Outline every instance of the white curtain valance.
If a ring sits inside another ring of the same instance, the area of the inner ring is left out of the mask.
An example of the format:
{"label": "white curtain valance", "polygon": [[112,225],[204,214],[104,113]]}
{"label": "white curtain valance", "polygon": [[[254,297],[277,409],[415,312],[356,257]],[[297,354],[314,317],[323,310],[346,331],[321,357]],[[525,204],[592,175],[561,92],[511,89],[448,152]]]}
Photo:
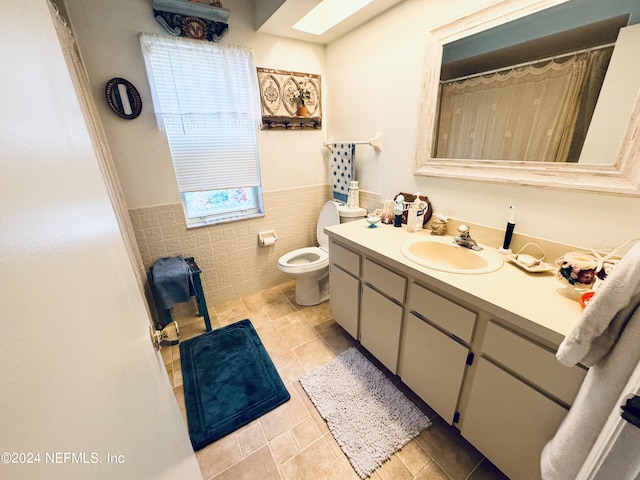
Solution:
{"label": "white curtain valance", "polygon": [[[150,81],[153,104],[159,129],[178,128],[186,130],[197,125],[215,128],[233,122],[261,124],[259,90],[253,52],[249,48],[178,37],[169,37],[153,34],[141,33],[140,40]],[[222,91],[228,93],[222,97],[218,93]]]}
{"label": "white curtain valance", "polygon": [[259,187],[261,183],[259,170],[256,134],[261,118],[257,73],[251,49],[177,37],[168,37],[143,33],[140,38],[151,89],[154,107],[159,128],[166,131],[180,193],[230,189],[240,187]]}

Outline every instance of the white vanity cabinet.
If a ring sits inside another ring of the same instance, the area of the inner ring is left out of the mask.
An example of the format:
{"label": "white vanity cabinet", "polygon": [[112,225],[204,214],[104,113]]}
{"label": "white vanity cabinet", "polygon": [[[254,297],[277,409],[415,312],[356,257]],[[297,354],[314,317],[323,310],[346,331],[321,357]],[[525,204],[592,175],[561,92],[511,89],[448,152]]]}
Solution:
{"label": "white vanity cabinet", "polygon": [[[347,234],[330,236],[331,286],[331,303],[334,319],[443,418],[512,480],[540,479],[540,458],[543,447],[553,436],[574,400],[586,373],[583,367],[565,367],[554,358],[559,336],[545,333],[544,320],[537,310],[531,321],[527,312],[512,310],[513,300],[503,301],[481,282],[501,280],[502,285],[510,286],[515,281],[534,282],[530,277],[521,277],[521,271],[504,271],[461,280],[448,276],[426,273],[424,269],[409,266],[392,245],[400,245],[407,237],[398,229],[382,229],[372,232],[364,226],[355,223],[333,227]],[[548,314],[571,318],[575,311],[564,301],[549,297],[544,305],[553,304],[555,309]],[[531,286],[547,285],[543,277]],[[555,282],[549,285],[550,295],[555,295]]]}
{"label": "white vanity cabinet", "polygon": [[402,276],[366,258],[363,263],[363,286],[361,306],[360,335],[360,340],[363,346],[387,367],[392,373],[397,374],[399,345],[404,310],[403,305],[407,280]]}
{"label": "white vanity cabinet", "polygon": [[453,424],[467,365],[472,359],[470,349],[465,343],[469,343],[472,338],[477,315],[473,312],[456,304],[416,283],[411,283],[408,305],[411,311],[407,316],[403,330],[399,374],[403,382],[408,386],[439,414],[448,424]]}
{"label": "white vanity cabinet", "polygon": [[462,415],[460,425],[461,434],[508,476],[513,480],[540,478],[540,458],[543,447],[551,439],[567,412],[587,371],[579,367],[565,367],[557,361],[553,352],[493,322],[489,321],[482,347],[482,356],[478,359],[467,405]]}
{"label": "white vanity cabinet", "polygon": [[358,339],[359,335],[360,275],[361,255],[331,241],[330,246],[330,268],[329,272],[330,302],[333,319],[347,331],[353,338]]}

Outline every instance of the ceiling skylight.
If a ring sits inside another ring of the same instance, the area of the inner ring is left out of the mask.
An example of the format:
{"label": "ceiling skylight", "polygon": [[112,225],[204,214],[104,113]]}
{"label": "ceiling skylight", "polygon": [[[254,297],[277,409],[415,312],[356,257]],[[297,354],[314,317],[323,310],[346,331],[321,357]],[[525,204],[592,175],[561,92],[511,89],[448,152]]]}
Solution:
{"label": "ceiling skylight", "polygon": [[324,0],[295,24],[291,27],[294,29],[317,35],[321,35],[328,30],[352,15],[373,1],[371,0]]}

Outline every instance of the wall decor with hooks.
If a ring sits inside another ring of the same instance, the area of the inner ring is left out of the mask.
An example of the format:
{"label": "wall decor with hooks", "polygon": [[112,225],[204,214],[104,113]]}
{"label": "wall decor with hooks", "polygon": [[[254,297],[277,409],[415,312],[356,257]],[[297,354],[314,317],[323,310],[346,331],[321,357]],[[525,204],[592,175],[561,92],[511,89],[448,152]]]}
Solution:
{"label": "wall decor with hooks", "polygon": [[322,126],[321,99],[321,75],[269,69],[258,67],[257,72],[260,91],[262,118],[262,129],[320,130]]}

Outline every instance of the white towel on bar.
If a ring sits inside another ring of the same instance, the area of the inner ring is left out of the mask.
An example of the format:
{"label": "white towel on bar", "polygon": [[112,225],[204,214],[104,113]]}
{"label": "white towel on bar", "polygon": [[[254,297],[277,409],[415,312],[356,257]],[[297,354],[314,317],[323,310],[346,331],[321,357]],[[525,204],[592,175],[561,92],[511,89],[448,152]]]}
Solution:
{"label": "white towel on bar", "polygon": [[634,246],[620,261],[614,268],[585,309],[579,322],[561,344],[556,355],[559,361],[565,365],[569,366],[581,363],[587,366],[594,365],[610,351],[624,327],[640,302],[640,243]]}
{"label": "white towel on bar", "polygon": [[351,181],[355,179],[355,144],[351,143],[338,143],[333,148],[330,169],[332,185],[333,185],[333,199],[346,203],[348,199],[348,191]]}
{"label": "white towel on bar", "polygon": [[[571,408],[555,435],[544,447],[541,457],[542,480],[560,480],[575,479],[610,415],[621,413],[618,401],[629,379],[640,359],[640,309],[638,309],[629,321],[612,351],[599,362],[590,368]],[[631,445],[629,454],[637,455],[637,446]]]}
{"label": "white towel on bar", "polygon": [[584,312],[581,321],[560,347],[557,356],[566,365],[578,362],[593,363],[589,370],[572,406],[553,438],[544,447],[541,458],[542,480],[561,480],[574,479],[585,461],[598,436],[612,412],[619,414],[618,400],[636,366],[640,361],[640,309],[637,305],[640,291],[640,244],[629,251],[615,267]]}

